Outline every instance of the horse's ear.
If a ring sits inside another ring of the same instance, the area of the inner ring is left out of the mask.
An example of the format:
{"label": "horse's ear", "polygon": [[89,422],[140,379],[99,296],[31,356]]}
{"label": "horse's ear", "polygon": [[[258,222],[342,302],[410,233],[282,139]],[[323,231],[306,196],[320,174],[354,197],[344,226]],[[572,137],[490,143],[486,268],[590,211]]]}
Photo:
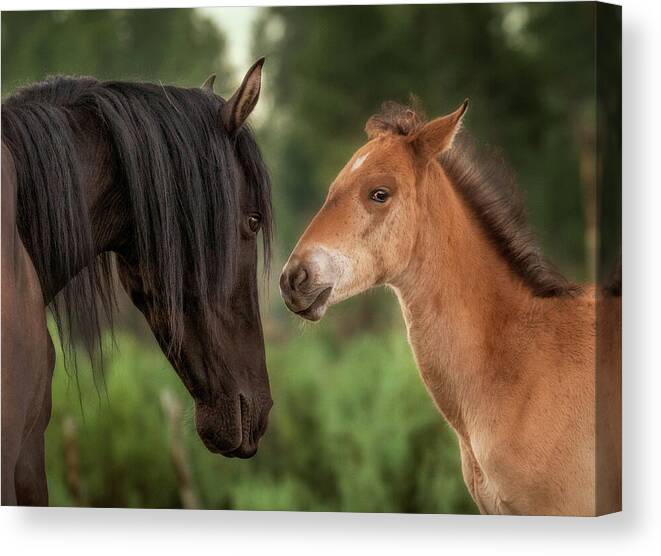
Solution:
{"label": "horse's ear", "polygon": [[413,144],[420,155],[424,158],[429,159],[438,155],[451,147],[454,139],[461,126],[462,119],[468,107],[469,102],[467,98],[460,107],[450,114],[437,118],[427,123],[416,133],[412,139]]}
{"label": "horse's ear", "polygon": [[214,91],[214,83],[216,78],[216,74],[211,74],[204,82],[201,86],[201,89],[213,93]]}
{"label": "horse's ear", "polygon": [[228,101],[223,106],[221,110],[221,116],[223,124],[230,135],[237,132],[255,107],[259,98],[261,83],[261,75],[262,69],[265,59],[260,57],[253,65],[246,74],[240,86]]}

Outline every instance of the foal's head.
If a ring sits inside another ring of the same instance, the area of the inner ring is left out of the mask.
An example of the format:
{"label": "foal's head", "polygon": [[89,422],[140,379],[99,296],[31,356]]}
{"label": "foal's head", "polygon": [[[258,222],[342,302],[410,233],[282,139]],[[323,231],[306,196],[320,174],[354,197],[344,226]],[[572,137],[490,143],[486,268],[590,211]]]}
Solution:
{"label": "foal's head", "polygon": [[428,164],[451,145],[467,107],[465,103],[451,114],[425,123],[411,110],[404,108],[392,115],[393,121],[385,122],[377,118],[369,119],[366,128],[369,141],[356,152],[331,185],[325,202],[300,239],[283,270],[280,280],[281,292],[288,307],[302,317],[315,321],[321,319],[328,307],[376,285],[391,283],[406,269],[411,258],[422,214],[420,203],[425,201],[420,185]]}

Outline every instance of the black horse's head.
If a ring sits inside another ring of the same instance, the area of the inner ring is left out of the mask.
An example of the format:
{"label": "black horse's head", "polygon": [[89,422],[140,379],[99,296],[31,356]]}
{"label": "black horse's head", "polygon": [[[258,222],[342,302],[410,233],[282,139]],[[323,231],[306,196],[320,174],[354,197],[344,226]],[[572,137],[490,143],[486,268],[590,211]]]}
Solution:
{"label": "black horse's head", "polygon": [[[270,233],[270,186],[268,176],[253,137],[243,124],[255,106],[259,97],[262,59],[249,70],[237,92],[227,101],[213,94],[213,77],[199,90],[168,88],[151,99],[148,90],[146,107],[157,98],[173,104],[168,112],[167,105],[153,130],[154,136],[146,138],[152,149],[162,148],[172,162],[159,167],[160,156],[151,160],[149,165],[155,191],[132,190],[133,240],[119,250],[118,271],[122,284],[148,321],[158,341],[194,399],[197,431],[209,450],[228,456],[249,457],[256,452],[258,442],[265,430],[271,402],[257,292],[258,238],[261,232],[267,252]],[[136,155],[135,163],[122,163],[140,173],[140,155]]]}
{"label": "black horse's head", "polygon": [[190,89],[157,84],[102,81],[93,78],[57,76],[20,90],[2,104],[2,137],[16,161],[19,205],[17,226],[38,274],[45,298],[70,349],[73,337],[81,338],[91,354],[100,340],[98,301],[111,314],[113,283],[110,272],[113,253],[121,283],[147,319],[156,338],[196,402],[196,424],[202,440],[213,452],[244,457],[254,454],[265,427],[271,404],[257,294],[257,256],[259,235],[268,261],[271,226],[270,180],[254,138],[245,124],[259,97],[263,59],[258,61],[248,72],[238,90],[226,101],[213,93],[213,77],[203,87]]}

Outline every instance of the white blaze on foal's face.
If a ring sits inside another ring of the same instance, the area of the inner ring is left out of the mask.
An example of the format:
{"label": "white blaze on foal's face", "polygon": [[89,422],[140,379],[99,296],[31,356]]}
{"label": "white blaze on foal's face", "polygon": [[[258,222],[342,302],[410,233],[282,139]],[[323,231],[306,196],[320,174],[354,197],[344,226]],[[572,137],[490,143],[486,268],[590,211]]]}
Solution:
{"label": "white blaze on foal's face", "polygon": [[365,161],[368,157],[370,153],[368,152],[363,155],[359,156],[355,161],[351,167],[351,172],[353,172],[360,168]]}

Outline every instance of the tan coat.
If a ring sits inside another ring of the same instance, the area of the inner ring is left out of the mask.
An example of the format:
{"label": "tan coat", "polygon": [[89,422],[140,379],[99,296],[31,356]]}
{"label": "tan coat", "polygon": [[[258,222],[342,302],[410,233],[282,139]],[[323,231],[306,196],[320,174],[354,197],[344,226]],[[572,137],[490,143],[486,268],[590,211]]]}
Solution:
{"label": "tan coat", "polygon": [[[281,292],[290,309],[309,320],[319,320],[329,306],[376,285],[389,285],[398,295],[418,369],[434,403],[458,435],[465,483],[481,512],[498,514],[594,515],[620,509],[620,433],[619,298],[609,298],[600,304],[600,352],[597,356],[597,307],[595,287],[577,288],[567,284],[537,259],[522,230],[510,225],[513,219],[505,206],[493,209],[487,188],[475,193],[475,209],[436,157],[451,147],[466,105],[451,114],[428,123],[417,121],[410,111],[400,113],[391,130],[381,119],[367,124],[371,140],[357,151],[330,187],[328,197],[293,251],[281,277]],[[595,391],[597,367],[600,387]],[[487,211],[504,211],[495,217]]]}

